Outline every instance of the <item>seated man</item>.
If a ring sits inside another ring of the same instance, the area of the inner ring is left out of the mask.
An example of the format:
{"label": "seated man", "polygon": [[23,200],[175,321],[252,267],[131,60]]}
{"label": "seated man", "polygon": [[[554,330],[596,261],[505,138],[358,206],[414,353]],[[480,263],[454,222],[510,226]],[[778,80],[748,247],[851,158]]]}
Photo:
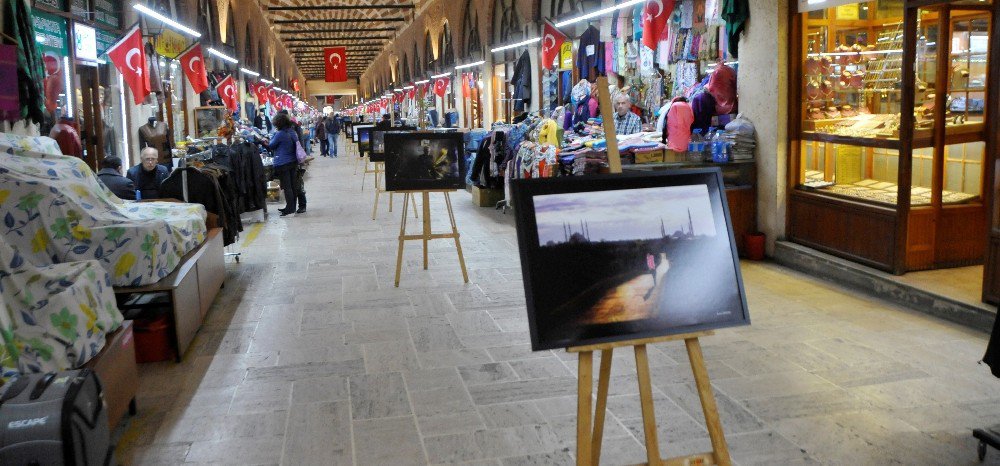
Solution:
{"label": "seated man", "polygon": [[626,135],[638,133],[642,131],[641,127],[642,123],[638,115],[632,112],[632,100],[627,94],[621,93],[615,97],[614,104],[615,109],[614,122],[617,135]]}
{"label": "seated man", "polygon": [[96,174],[101,182],[118,197],[125,200],[135,200],[135,187],[133,181],[122,175],[122,163],[121,158],[110,156],[104,158],[101,163],[101,170]]}
{"label": "seated man", "polygon": [[147,147],[142,150],[140,154],[141,165],[134,166],[128,170],[127,177],[133,181],[140,195],[138,199],[159,199],[160,184],[168,177],[169,173],[167,168],[158,164],[158,152],[155,148]]}

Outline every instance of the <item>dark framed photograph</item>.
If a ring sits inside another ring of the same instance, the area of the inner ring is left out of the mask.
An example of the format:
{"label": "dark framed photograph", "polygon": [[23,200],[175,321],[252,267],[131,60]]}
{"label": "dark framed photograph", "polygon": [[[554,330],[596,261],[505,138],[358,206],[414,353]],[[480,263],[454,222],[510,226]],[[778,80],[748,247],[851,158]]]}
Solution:
{"label": "dark framed photograph", "polygon": [[384,141],[384,137],[387,132],[394,131],[415,131],[417,128],[410,126],[400,126],[387,129],[373,129],[371,135],[371,151],[369,155],[369,160],[373,162],[385,162]]}
{"label": "dark framed photograph", "polygon": [[353,130],[352,136],[353,142],[357,143],[361,142],[359,140],[359,135],[362,129],[365,128],[372,128],[375,126],[373,125],[355,125],[354,127],[353,125],[354,132]]}
{"label": "dark framed photograph", "polygon": [[364,126],[356,128],[356,139],[357,139],[359,155],[363,157],[367,154],[370,154],[371,144],[371,136],[374,126]]}
{"label": "dark framed photograph", "polygon": [[714,168],[638,174],[513,180],[512,188],[532,344],[534,351],[663,336],[750,324],[749,314],[720,169]]}
{"label": "dark framed photograph", "polygon": [[445,133],[421,131],[386,132],[384,136],[385,170],[386,190],[391,191],[449,190],[464,189],[465,160],[463,154],[463,133]]}

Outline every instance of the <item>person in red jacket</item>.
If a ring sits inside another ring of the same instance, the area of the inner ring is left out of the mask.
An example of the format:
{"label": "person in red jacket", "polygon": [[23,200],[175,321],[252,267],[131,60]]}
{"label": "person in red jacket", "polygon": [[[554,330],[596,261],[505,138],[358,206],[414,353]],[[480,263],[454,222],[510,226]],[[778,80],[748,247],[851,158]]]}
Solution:
{"label": "person in red jacket", "polygon": [[80,136],[76,128],[76,121],[71,117],[62,116],[59,120],[53,127],[49,133],[49,137],[55,139],[64,155],[68,155],[82,158],[83,154],[82,144]]}

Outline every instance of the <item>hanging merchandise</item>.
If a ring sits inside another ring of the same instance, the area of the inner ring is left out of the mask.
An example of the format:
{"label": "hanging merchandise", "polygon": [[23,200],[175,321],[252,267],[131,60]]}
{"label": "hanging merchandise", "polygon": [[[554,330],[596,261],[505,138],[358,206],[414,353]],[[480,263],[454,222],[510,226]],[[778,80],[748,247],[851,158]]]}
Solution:
{"label": "hanging merchandise", "polygon": [[579,70],[579,76],[583,79],[594,78],[605,75],[604,48],[604,44],[600,39],[600,31],[591,24],[581,36],[579,40],[579,48],[577,54],[577,67]]}
{"label": "hanging merchandise", "polygon": [[45,98],[42,85],[45,74],[43,68],[41,50],[35,46],[38,35],[35,31],[31,15],[24,2],[15,0],[7,0],[3,12],[3,32],[9,37],[15,39],[16,67],[15,73],[5,75],[17,78],[10,81],[16,86],[16,91],[10,95],[4,94],[4,99],[16,100],[17,109],[17,115],[4,115],[4,119],[27,119],[35,123],[42,123],[46,117],[43,105]]}
{"label": "hanging merchandise", "polygon": [[207,76],[204,66],[203,54],[200,42],[196,42],[179,54],[177,56],[186,78],[192,87],[195,93],[201,93],[209,87]]}
{"label": "hanging merchandise", "polygon": [[531,81],[532,69],[528,52],[524,51],[517,60],[512,74],[510,83],[514,88],[511,97],[513,100],[513,107],[515,111],[522,112],[531,102]]}
{"label": "hanging merchandise", "polygon": [[107,53],[109,58],[121,74],[125,83],[132,91],[134,103],[138,105],[142,103],[146,96],[150,94],[151,90],[149,71],[142,41],[141,29],[136,25],[126,33],[124,37],[109,49]]}
{"label": "hanging merchandise", "polygon": [[748,0],[723,0],[723,4],[721,17],[725,20],[730,55],[734,58],[738,58],[738,48],[739,36],[745,28],[746,22],[750,16],[750,12]]}
{"label": "hanging merchandise", "polygon": [[547,21],[545,21],[543,34],[541,60],[542,68],[546,70],[551,69],[553,65],[560,57],[560,52],[567,38],[560,31]]}

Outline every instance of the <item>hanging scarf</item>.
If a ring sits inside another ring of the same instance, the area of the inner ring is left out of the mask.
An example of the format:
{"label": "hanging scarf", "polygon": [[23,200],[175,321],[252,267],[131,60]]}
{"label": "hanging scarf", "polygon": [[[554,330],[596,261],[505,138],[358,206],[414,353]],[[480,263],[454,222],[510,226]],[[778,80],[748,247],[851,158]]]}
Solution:
{"label": "hanging scarf", "polygon": [[43,107],[44,97],[41,87],[44,75],[41,55],[36,46],[32,16],[22,0],[7,0],[4,10],[3,32],[16,40],[17,52],[17,76],[18,96],[20,103],[20,118],[29,120],[37,124],[43,123],[45,116],[45,112]]}

